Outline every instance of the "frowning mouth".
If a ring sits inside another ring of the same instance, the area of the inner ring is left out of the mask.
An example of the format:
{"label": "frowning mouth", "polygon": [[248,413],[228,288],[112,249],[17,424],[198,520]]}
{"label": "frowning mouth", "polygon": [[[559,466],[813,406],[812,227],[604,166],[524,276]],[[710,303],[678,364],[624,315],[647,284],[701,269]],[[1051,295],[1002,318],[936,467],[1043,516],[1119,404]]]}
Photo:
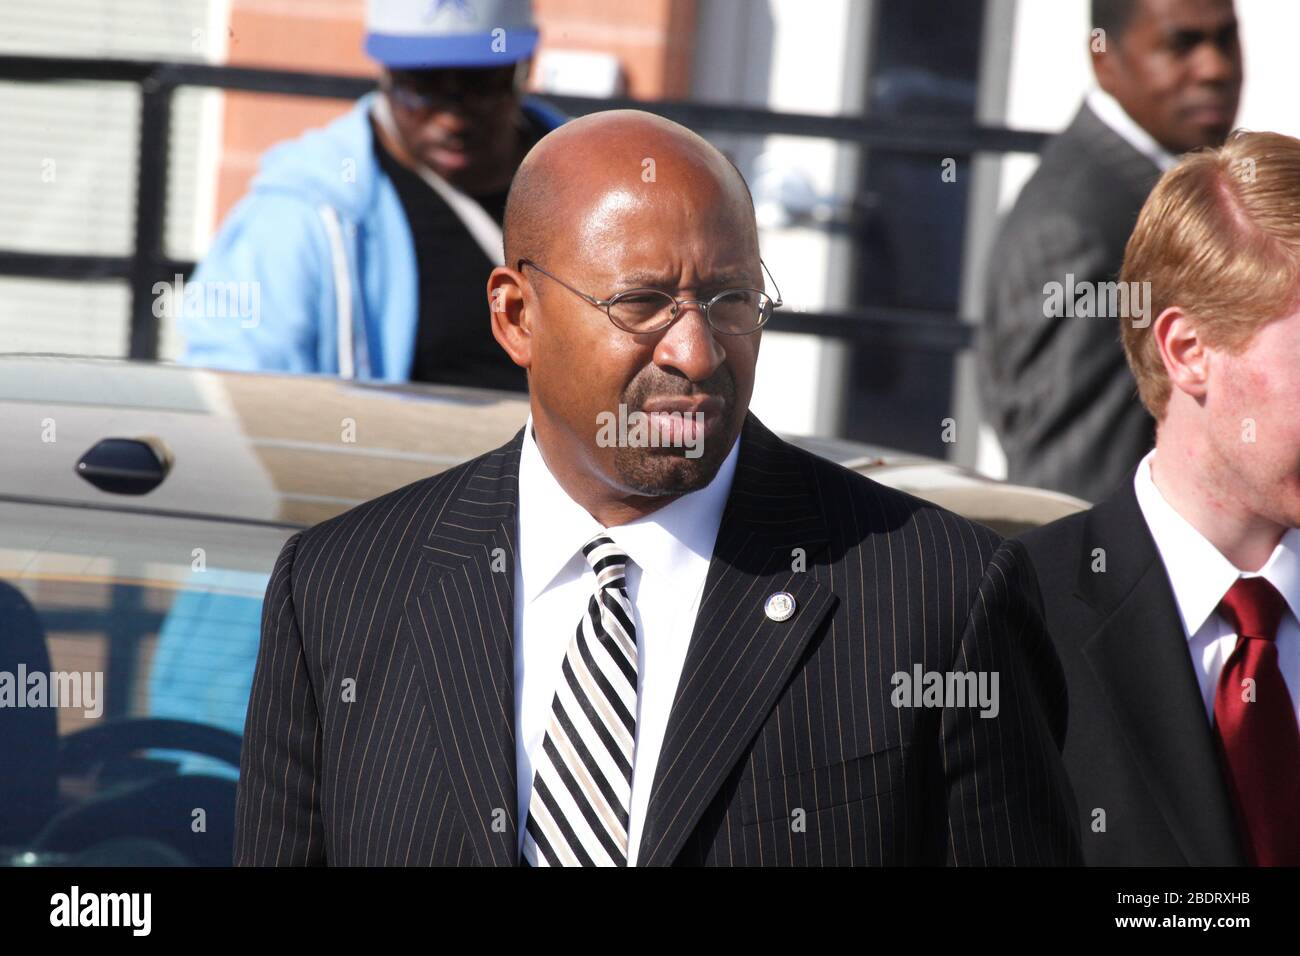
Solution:
{"label": "frowning mouth", "polygon": [[647,400],[643,405],[644,413],[648,415],[650,430],[654,433],[666,436],[668,447],[699,447],[707,437],[716,435],[720,428],[727,403],[721,397],[696,395],[655,398]]}
{"label": "frowning mouth", "polygon": [[699,414],[716,417],[720,416],[726,406],[725,400],[717,396],[673,396],[647,399],[641,409],[648,414],[664,413]]}
{"label": "frowning mouth", "polygon": [[705,439],[718,430],[724,404],[714,397],[697,398],[660,399],[649,402],[653,409],[629,411],[626,405],[621,403],[617,412],[605,411],[598,414],[596,443],[600,447],[663,449],[685,449],[685,457],[693,459],[701,456]]}

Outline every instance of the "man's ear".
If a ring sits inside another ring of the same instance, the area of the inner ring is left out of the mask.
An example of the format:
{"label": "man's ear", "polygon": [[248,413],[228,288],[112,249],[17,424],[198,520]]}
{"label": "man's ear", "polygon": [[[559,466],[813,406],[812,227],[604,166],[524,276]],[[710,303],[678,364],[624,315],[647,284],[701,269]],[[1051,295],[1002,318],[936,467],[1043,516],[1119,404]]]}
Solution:
{"label": "man's ear", "polygon": [[1154,337],[1159,353],[1172,387],[1199,401],[1207,394],[1210,369],[1210,355],[1191,318],[1178,306],[1171,306],[1162,311],[1152,324],[1150,332]]}
{"label": "man's ear", "polygon": [[487,294],[493,335],[515,364],[525,369],[531,369],[531,342],[532,324],[536,307],[535,302],[531,305],[526,301],[526,281],[520,272],[505,266],[497,266],[490,275],[487,284]]}

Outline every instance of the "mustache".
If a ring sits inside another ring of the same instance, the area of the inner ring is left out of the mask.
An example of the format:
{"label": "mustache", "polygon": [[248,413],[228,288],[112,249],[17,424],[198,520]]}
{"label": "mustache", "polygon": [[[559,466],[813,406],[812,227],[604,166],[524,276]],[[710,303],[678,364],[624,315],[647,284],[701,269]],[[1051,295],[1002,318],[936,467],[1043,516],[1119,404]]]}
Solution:
{"label": "mustache", "polygon": [[727,366],[722,366],[706,380],[694,382],[684,377],[670,374],[651,364],[641,373],[637,375],[624,391],[622,401],[630,409],[641,409],[650,398],[709,397],[719,399],[724,406],[723,415],[729,418],[734,408],[736,395],[735,380]]}

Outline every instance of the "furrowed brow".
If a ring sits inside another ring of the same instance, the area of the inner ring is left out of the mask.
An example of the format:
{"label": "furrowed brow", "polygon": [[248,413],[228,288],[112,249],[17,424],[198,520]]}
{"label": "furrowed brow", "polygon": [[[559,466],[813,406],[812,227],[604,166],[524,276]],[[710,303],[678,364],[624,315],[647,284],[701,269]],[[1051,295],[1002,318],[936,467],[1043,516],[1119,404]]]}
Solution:
{"label": "furrowed brow", "polygon": [[[643,288],[671,290],[678,285],[676,278],[660,273],[635,271],[622,274],[618,279],[618,288],[623,289]],[[748,273],[728,271],[704,277],[697,283],[700,288],[719,289],[725,288],[750,287],[754,281]]]}

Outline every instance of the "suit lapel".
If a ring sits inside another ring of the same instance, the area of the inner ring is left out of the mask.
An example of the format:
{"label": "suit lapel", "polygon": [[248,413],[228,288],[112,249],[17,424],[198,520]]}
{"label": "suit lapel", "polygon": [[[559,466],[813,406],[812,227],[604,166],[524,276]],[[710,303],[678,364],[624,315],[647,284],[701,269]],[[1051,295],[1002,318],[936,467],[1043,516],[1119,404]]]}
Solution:
{"label": "suit lapel", "polygon": [[404,610],[412,634],[447,776],[447,784],[466,824],[466,834],[480,862],[496,865],[518,864],[513,626],[515,523],[518,498],[518,465],[523,436],[522,428],[510,443],[484,457],[446,497],[419,551],[423,572]]}
{"label": "suit lapel", "polygon": [[[1083,654],[1106,692],[1145,782],[1190,865],[1239,865],[1244,863],[1233,812],[1169,580],[1130,482],[1089,514],[1076,594],[1096,609],[1103,623],[1084,645]],[[1093,548],[1105,548],[1107,573],[1092,572]]]}
{"label": "suit lapel", "polygon": [[[640,844],[637,865],[671,865],[773,705],[811,639],[839,598],[805,571],[791,570],[799,547],[809,562],[827,543],[824,519],[809,494],[810,478],[789,448],[750,414],[744,424],[736,472],[706,580],[703,595],[665,733]],[[785,590],[795,598],[795,614],[784,622],[769,619],[764,608],[769,594]]]}

